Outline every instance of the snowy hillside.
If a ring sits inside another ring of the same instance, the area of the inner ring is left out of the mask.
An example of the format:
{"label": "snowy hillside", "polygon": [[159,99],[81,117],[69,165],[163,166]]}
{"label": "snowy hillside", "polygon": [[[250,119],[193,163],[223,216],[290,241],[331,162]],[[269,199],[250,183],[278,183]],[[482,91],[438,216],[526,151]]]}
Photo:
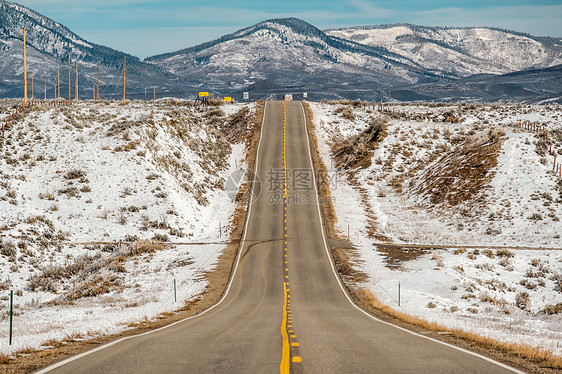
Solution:
{"label": "snowy hillside", "polygon": [[[0,161],[0,314],[0,353],[12,352],[27,347],[38,347],[49,339],[61,340],[70,335],[83,337],[116,332],[143,319],[153,319],[162,313],[176,310],[205,289],[207,282],[204,273],[214,267],[228,239],[236,206],[224,189],[225,181],[230,173],[244,166],[245,144],[230,144],[220,132],[221,127],[230,121],[230,116],[241,111],[239,118],[250,120],[255,105],[231,105],[203,112],[191,105],[175,107],[165,105],[134,103],[130,105],[82,103],[62,108],[35,108],[11,128],[2,142],[2,157]],[[15,290],[15,345],[7,347],[7,326],[8,290]],[[178,301],[174,302],[172,285],[175,278],[177,282]],[[56,313],[64,307],[65,313]]]}
{"label": "snowy hillside", "polygon": [[[548,153],[544,135],[512,126],[522,120],[546,126],[555,152],[562,154],[561,106],[419,105],[395,105],[386,113],[342,103],[328,104],[311,104],[321,153],[325,164],[339,168],[337,183],[331,190],[337,217],[337,230],[345,236],[349,226],[351,241],[357,249],[355,267],[369,276],[365,282],[356,286],[371,290],[380,301],[402,312],[452,328],[461,328],[507,342],[518,342],[562,354],[561,296],[562,292],[562,178],[552,172],[554,157]],[[373,134],[372,127],[380,126],[372,152],[363,157],[364,135]],[[401,305],[397,306],[397,290],[401,282]],[[362,156],[354,161],[353,155]]]}
{"label": "snowy hillside", "polygon": [[366,27],[357,27],[329,30],[325,32],[329,35],[344,38],[375,47],[382,47],[411,60],[429,70],[446,72],[455,77],[460,77],[476,74],[502,74],[524,70],[550,67],[562,63],[562,40],[554,38],[541,38],[509,31],[489,28],[448,28],[417,26],[406,24]]}

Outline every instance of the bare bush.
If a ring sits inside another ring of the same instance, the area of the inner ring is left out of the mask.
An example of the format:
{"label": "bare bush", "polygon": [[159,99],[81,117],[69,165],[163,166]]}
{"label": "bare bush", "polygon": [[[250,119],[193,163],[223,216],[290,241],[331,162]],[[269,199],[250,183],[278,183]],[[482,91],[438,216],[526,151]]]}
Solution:
{"label": "bare bush", "polygon": [[93,274],[100,270],[104,265],[104,261],[101,260],[101,255],[98,254],[93,256],[83,255],[75,258],[73,262],[62,265],[49,265],[42,268],[40,273],[32,274],[30,278],[28,286],[33,291],[41,291],[57,293],[60,280],[69,279],[74,276],[82,275]]}
{"label": "bare bush", "polygon": [[523,310],[527,310],[530,308],[531,304],[529,293],[524,291],[517,294],[515,299],[515,303],[517,307]]}
{"label": "bare bush", "polygon": [[117,219],[120,224],[123,225],[127,225],[128,221],[128,219],[126,215],[121,211],[118,215]]}
{"label": "bare bush", "polygon": [[496,251],[496,256],[501,257],[513,258],[515,256],[513,252],[507,249],[500,249]]}
{"label": "bare bush", "polygon": [[1,239],[0,240],[0,254],[7,257],[12,257],[16,256],[17,252],[17,250],[15,244],[11,241],[5,241]]}
{"label": "bare bush", "polygon": [[542,313],[549,315],[561,314],[562,312],[562,303],[559,303],[555,305],[547,305],[542,311]]}
{"label": "bare bush", "polygon": [[86,174],[83,170],[77,169],[73,169],[69,171],[68,171],[65,176],[65,179],[71,180],[74,179],[79,179],[86,176]]}

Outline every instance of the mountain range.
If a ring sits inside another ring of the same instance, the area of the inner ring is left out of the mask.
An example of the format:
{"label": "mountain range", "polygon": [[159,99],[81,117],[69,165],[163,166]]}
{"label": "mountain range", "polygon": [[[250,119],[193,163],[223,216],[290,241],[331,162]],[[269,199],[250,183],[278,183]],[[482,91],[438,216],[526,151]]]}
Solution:
{"label": "mountain range", "polygon": [[405,24],[353,27],[323,31],[304,21],[294,18],[268,20],[200,45],[142,60],[107,47],[88,42],[58,23],[18,4],[2,1],[0,7],[0,97],[23,97],[22,67],[23,27],[27,29],[28,71],[42,82],[43,74],[47,74],[48,96],[53,97],[52,88],[57,69],[61,69],[61,84],[64,88],[68,81],[67,62],[70,53],[73,66],[72,78],[74,82],[74,64],[78,64],[80,94],[91,98],[97,61],[100,61],[100,92],[104,98],[118,98],[121,93],[123,61],[127,55],[127,86],[129,98],[143,98],[145,89],[156,89],[159,96],[193,97],[199,91],[209,91],[218,96],[232,96],[239,99],[246,90],[253,98],[278,96],[291,92],[297,97],[305,91],[310,99],[333,98],[359,98],[369,100],[483,100],[487,101],[512,100],[531,102],[546,101],[560,101],[562,96],[562,38],[540,37],[494,28],[468,28],[428,27]]}

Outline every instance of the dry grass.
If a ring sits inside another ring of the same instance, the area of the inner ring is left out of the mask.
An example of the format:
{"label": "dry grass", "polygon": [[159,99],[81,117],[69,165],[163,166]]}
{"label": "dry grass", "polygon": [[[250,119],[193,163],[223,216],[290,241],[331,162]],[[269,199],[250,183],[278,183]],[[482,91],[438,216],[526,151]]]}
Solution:
{"label": "dry grass", "polygon": [[342,249],[338,248],[336,249],[332,249],[332,256],[340,274],[345,277],[350,281],[357,283],[363,282],[367,279],[367,275],[364,273],[353,268],[352,263],[352,258],[356,256],[354,256],[353,250],[347,249]]}
{"label": "dry grass", "polygon": [[383,304],[367,289],[363,289],[358,291],[356,295],[369,305],[378,310],[401,321],[432,331],[441,332],[447,332],[459,339],[470,341],[476,343],[485,348],[499,351],[511,356],[519,357],[528,360],[530,360],[542,367],[556,369],[562,369],[562,358],[554,355],[552,352],[535,348],[525,344],[513,343],[502,343],[488,337],[484,337],[477,334],[458,329],[450,329],[436,323],[423,320],[417,317],[411,316],[393,309],[388,306]]}
{"label": "dry grass", "polygon": [[0,365],[4,365],[9,364],[11,360],[12,360],[10,356],[5,354],[0,353]]}
{"label": "dry grass", "polygon": [[231,116],[220,129],[220,133],[227,139],[232,143],[238,143],[243,141],[247,138],[249,130],[249,125],[252,121],[252,116],[248,108],[244,108],[239,111]]}
{"label": "dry grass", "polygon": [[46,341],[41,345],[48,347],[58,348],[64,345],[62,341],[55,339],[50,339]]}
{"label": "dry grass", "polygon": [[[426,195],[432,204],[441,204],[445,203],[450,206],[454,206],[467,202],[478,203],[478,195],[486,189],[494,174],[492,170],[497,166],[497,159],[504,139],[501,130],[490,129],[488,132],[480,133],[466,140],[465,144],[446,154],[429,168],[415,176],[411,184],[412,188],[410,193]],[[466,213],[470,214],[470,209],[468,208]]]}
{"label": "dry grass", "polygon": [[346,139],[338,139],[333,142],[332,150],[337,168],[342,168],[350,170],[359,167],[365,168],[370,166],[370,161],[374,151],[386,136],[386,124],[389,118],[376,118],[369,124],[368,128],[361,132]]}

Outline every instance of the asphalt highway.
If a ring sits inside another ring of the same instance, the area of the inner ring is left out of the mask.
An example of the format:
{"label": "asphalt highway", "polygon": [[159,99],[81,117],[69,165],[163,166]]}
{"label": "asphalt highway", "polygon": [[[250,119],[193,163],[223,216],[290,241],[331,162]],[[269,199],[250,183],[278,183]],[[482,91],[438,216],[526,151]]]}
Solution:
{"label": "asphalt highway", "polygon": [[498,373],[515,371],[490,360],[409,332],[375,319],[352,304],[337,275],[327,248],[320,213],[303,106],[300,102],[267,102],[257,157],[256,173],[261,180],[261,191],[251,204],[241,247],[232,281],[224,299],[205,313],[157,331],[126,339],[62,362],[40,371],[58,373],[362,373]]}

